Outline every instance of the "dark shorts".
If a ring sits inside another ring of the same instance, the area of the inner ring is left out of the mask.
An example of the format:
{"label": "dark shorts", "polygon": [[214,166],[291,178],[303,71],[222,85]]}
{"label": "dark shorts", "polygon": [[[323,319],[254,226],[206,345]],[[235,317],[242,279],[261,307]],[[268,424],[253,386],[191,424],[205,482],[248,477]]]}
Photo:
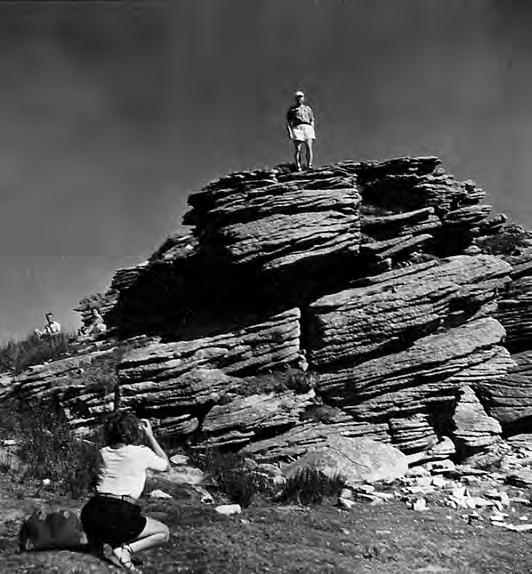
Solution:
{"label": "dark shorts", "polygon": [[88,502],[81,511],[81,520],[90,544],[98,544],[107,543],[114,547],[133,541],[138,537],[145,527],[147,519],[142,515],[140,506],[126,501],[110,498],[94,496]]}

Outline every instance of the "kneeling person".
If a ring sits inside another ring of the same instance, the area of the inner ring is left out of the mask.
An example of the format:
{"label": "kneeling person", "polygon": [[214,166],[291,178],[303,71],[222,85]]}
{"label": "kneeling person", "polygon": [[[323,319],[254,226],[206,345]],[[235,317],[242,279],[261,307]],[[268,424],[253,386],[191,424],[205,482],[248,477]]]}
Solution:
{"label": "kneeling person", "polygon": [[[82,508],[81,519],[91,545],[110,549],[106,556],[111,561],[133,572],[141,572],[132,563],[131,554],[167,542],[169,537],[168,527],[159,521],[143,516],[137,501],[144,488],[147,469],[166,471],[169,466],[169,459],[155,438],[149,421],[139,419],[130,412],[118,412],[111,415],[104,427],[104,435],[108,445],[100,450],[100,467],[96,489],[96,495]],[[143,433],[146,437],[150,447],[139,445]]]}

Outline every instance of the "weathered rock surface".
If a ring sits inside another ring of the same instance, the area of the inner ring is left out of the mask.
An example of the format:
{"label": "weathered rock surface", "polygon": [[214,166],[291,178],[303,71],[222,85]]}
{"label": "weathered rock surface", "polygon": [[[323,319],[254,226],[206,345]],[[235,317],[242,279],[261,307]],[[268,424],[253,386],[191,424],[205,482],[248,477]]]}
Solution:
{"label": "weathered rock surface", "polygon": [[445,260],[439,265],[435,262],[416,265],[385,274],[380,282],[378,275],[373,284],[366,287],[359,287],[323,297],[309,307],[309,326],[310,365],[319,368],[330,363],[341,362],[386,349],[402,340],[411,340],[436,330],[451,316],[455,317],[459,311],[471,314],[476,307],[495,297],[497,290],[507,282],[511,267],[496,257],[480,255],[476,257],[458,256]]}
{"label": "weathered rock surface", "polygon": [[355,175],[337,165],[303,174],[294,174],[277,170],[262,172],[245,172],[221,179],[207,186],[205,190],[189,197],[189,204],[194,208],[185,218],[185,222],[195,224],[203,249],[214,253],[233,264],[253,264],[265,271],[288,267],[298,263],[353,250],[358,251],[360,240],[359,197]]}
{"label": "weathered rock surface", "polygon": [[[80,347],[81,356],[31,369],[1,386],[0,399],[14,391],[27,400],[57,400],[76,429],[87,430],[118,404],[150,418],[159,433],[192,447],[212,446],[242,450],[268,461],[303,456],[331,441],[331,437],[355,438],[368,437],[396,445],[410,457],[439,458],[452,454],[449,435],[461,449],[487,448],[498,433],[498,420],[506,431],[530,431],[530,300],[532,269],[532,236],[483,205],[484,192],[471,182],[460,182],[443,170],[437,157],[419,157],[376,162],[347,161],[298,174],[286,167],[242,172],[223,177],[190,196],[191,211],[184,218],[191,232],[170,237],[146,262],[117,272],[107,293],[85,300],[78,309],[86,320],[92,307],[99,308],[109,328],[104,343],[112,337],[120,356],[109,352],[112,369],[99,369],[97,362],[107,358]],[[132,335],[152,336],[130,344]],[[465,384],[471,391],[460,399]]]}
{"label": "weathered rock surface", "polygon": [[482,394],[492,416],[506,426],[513,427],[526,424],[532,417],[532,350],[511,355],[516,365],[509,370],[507,375],[499,379],[484,382],[481,387]]}
{"label": "weathered rock surface", "polygon": [[344,412],[343,416],[337,417],[331,423],[315,422],[306,420],[287,430],[270,438],[255,441],[244,447],[243,452],[254,456],[259,460],[265,461],[286,460],[303,455],[308,452],[313,452],[315,448],[323,446],[331,436],[340,436],[349,438],[362,437],[373,439],[383,443],[389,442],[388,427],[387,423],[375,424],[357,421]]}
{"label": "weathered rock surface", "polygon": [[355,485],[362,482],[375,482],[385,480],[393,480],[404,476],[408,470],[408,459],[401,451],[391,446],[365,438],[349,438],[332,435],[321,445],[301,457],[294,463],[287,465],[284,469],[284,474],[289,477],[301,469],[307,467],[315,468],[330,477],[341,476],[345,479],[347,485]]}
{"label": "weathered rock surface", "polygon": [[459,396],[452,419],[454,427],[453,431],[453,435],[458,448],[465,455],[484,449],[497,441],[502,432],[499,422],[493,418],[487,415],[483,407],[475,393],[471,387],[465,385],[459,389]]}
{"label": "weathered rock surface", "polygon": [[499,301],[496,316],[499,321],[503,324],[507,332],[507,343],[510,348],[525,349],[532,349],[532,276],[528,275],[516,279],[509,285],[508,289],[503,292],[502,297]]}
{"label": "weathered rock surface", "polygon": [[300,348],[300,326],[299,321],[300,313],[298,309],[293,309],[274,316],[263,322],[255,324],[251,323],[237,330],[212,337],[172,343],[158,343],[131,352],[125,355],[119,367],[119,376],[123,382],[130,385],[138,382],[167,380],[178,377],[190,371],[201,368],[209,368],[220,369],[229,374],[237,374],[252,370],[259,371],[288,363],[297,359]]}
{"label": "weathered rock surface", "polygon": [[433,406],[455,400],[458,387],[464,384],[478,385],[502,376],[514,365],[507,350],[499,345],[505,333],[499,322],[491,318],[483,318],[452,329],[420,339],[405,351],[384,356],[359,364],[333,371],[320,373],[317,389],[326,399],[359,419],[373,421],[394,417],[408,416],[420,411],[425,411],[428,405]]}
{"label": "weathered rock surface", "polygon": [[284,429],[297,423],[302,412],[312,403],[315,394],[313,390],[303,394],[297,394],[292,391],[287,391],[283,393],[269,393],[237,398],[228,403],[214,406],[206,415],[203,421],[202,432],[210,437],[201,443],[206,446],[217,447],[232,445],[243,445],[260,436],[266,432],[270,434],[277,429]]}

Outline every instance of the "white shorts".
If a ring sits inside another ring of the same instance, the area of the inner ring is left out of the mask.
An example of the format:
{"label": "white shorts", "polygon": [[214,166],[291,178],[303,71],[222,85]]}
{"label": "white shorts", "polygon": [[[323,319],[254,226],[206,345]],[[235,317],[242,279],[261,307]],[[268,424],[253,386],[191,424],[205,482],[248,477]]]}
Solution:
{"label": "white shorts", "polygon": [[300,142],[316,139],[314,127],[309,124],[300,124],[292,129],[292,140]]}

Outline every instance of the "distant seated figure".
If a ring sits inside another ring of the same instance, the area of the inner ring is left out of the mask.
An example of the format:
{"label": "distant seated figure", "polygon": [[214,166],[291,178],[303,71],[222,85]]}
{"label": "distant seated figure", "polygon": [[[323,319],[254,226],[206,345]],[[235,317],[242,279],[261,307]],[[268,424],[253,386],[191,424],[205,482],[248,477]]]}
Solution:
{"label": "distant seated figure", "polygon": [[45,315],[45,317],[47,322],[43,329],[35,329],[34,333],[41,338],[47,338],[52,337],[61,333],[61,326],[59,322],[54,320],[54,315],[50,312]]}
{"label": "distant seated figure", "polygon": [[80,336],[85,337],[96,336],[104,333],[107,331],[107,327],[105,323],[103,318],[97,309],[93,308],[91,312],[91,315],[89,323],[80,328],[78,332]]}

